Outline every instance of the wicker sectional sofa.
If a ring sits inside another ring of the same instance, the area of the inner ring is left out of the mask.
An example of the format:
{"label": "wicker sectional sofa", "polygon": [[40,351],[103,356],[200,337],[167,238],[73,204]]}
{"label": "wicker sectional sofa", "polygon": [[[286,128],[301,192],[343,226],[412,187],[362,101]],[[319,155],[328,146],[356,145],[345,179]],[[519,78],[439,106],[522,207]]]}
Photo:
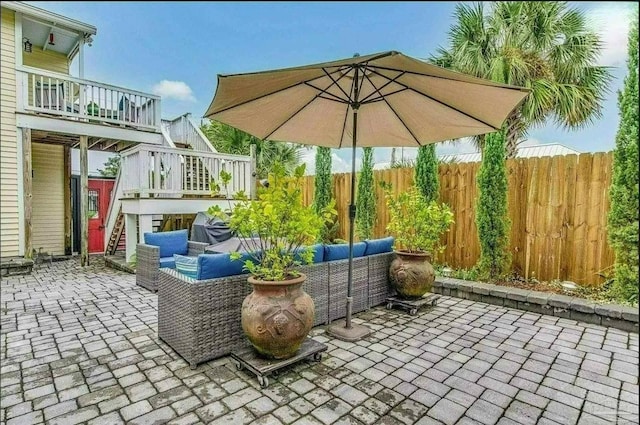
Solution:
{"label": "wicker sectional sofa", "polygon": [[[234,350],[248,344],[241,327],[240,315],[242,302],[251,291],[251,287],[247,282],[248,274],[244,274],[203,280],[197,280],[186,276],[173,269],[161,268],[159,272],[158,289],[158,336],[177,352],[194,368],[200,363],[229,354]],[[306,274],[304,289],[315,301],[315,326],[329,323],[346,315],[346,304],[348,260],[324,261],[302,267],[301,271]],[[388,292],[388,269],[394,256],[393,251],[353,258],[353,313],[360,312],[385,302]]]}

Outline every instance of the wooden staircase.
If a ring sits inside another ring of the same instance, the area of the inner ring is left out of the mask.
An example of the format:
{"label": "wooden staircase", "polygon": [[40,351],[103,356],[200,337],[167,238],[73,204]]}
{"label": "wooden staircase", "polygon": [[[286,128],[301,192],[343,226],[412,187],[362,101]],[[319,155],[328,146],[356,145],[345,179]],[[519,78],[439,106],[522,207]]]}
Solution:
{"label": "wooden staircase", "polygon": [[122,237],[124,234],[125,223],[124,222],[124,216],[120,208],[117,216],[115,225],[111,234],[109,240],[106,250],[107,255],[114,255],[118,249],[121,244]]}

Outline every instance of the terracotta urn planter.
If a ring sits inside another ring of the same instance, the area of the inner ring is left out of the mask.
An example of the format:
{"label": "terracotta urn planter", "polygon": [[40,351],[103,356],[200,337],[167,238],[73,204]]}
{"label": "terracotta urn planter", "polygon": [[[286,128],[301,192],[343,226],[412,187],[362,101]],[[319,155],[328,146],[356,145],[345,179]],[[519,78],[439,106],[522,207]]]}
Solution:
{"label": "terracotta urn planter", "polygon": [[430,254],[426,253],[412,253],[404,251],[395,251],[396,257],[392,262],[390,268],[390,280],[393,287],[401,298],[417,298],[422,296],[431,290],[435,277],[435,273],[432,265],[430,262]]}
{"label": "terracotta urn planter", "polygon": [[301,274],[298,278],[282,281],[262,281],[249,276],[248,281],[253,287],[253,292],[247,296],[243,302],[241,317],[242,328],[251,343],[260,354],[268,358],[285,359],[294,356],[300,347],[313,325],[315,312],[313,299],[301,288],[307,276]]}

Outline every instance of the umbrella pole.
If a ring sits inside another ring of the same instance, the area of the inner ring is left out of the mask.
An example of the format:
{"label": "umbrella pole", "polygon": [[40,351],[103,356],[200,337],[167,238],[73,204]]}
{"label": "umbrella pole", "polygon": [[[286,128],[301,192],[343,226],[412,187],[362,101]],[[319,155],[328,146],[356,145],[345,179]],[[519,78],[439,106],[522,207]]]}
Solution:
{"label": "umbrella pole", "polygon": [[349,211],[349,248],[348,271],[347,290],[345,327],[348,329],[352,327],[351,320],[353,299],[352,294],[353,245],[354,239],[354,231],[356,214],[355,195],[356,187],[355,183],[356,167],[356,157],[357,127],[358,109],[354,109],[353,116],[353,131],[352,154],[351,188]]}
{"label": "umbrella pole", "polygon": [[353,126],[352,159],[351,190],[350,198],[349,213],[349,248],[348,271],[347,296],[346,301],[346,316],[344,322],[340,321],[328,328],[327,332],[338,339],[351,342],[357,341],[370,334],[371,330],[367,327],[362,325],[352,324],[351,320],[353,299],[352,294],[353,245],[356,212],[355,201],[355,192],[356,188],[355,184],[357,132],[358,105],[352,105],[353,111]]}

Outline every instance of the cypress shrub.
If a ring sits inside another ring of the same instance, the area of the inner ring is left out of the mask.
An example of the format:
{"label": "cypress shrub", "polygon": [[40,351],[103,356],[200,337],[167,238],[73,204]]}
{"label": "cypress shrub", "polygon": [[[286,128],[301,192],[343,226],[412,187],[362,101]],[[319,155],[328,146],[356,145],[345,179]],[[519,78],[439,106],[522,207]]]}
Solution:
{"label": "cypress shrub", "polygon": [[611,288],[611,295],[618,300],[638,303],[638,285],[639,201],[639,177],[638,168],[639,160],[638,145],[639,141],[638,78],[638,20],[634,18],[629,36],[628,47],[628,74],[624,82],[624,87],[618,94],[618,103],[620,111],[620,122],[616,137],[616,145],[613,158],[613,169],[611,191],[611,207],[608,218],[608,237],[615,254],[614,279]]}
{"label": "cypress shrub", "polygon": [[439,197],[438,166],[435,149],[435,144],[430,144],[419,148],[416,162],[414,179],[415,185],[419,188],[420,192],[428,203],[432,201],[437,201]]}
{"label": "cypress shrub", "polygon": [[363,148],[362,167],[360,173],[357,186],[356,211],[356,232],[361,240],[370,239],[373,235],[373,229],[375,224],[376,214],[376,201],[373,177],[373,148]]}
{"label": "cypress shrub", "polygon": [[510,221],[508,217],[507,200],[508,182],[507,184],[505,137],[503,132],[496,132],[486,136],[485,141],[483,157],[477,179],[479,194],[476,211],[476,221],[480,243],[481,253],[478,268],[480,274],[492,280],[496,279],[508,273],[510,267],[509,236]]}

